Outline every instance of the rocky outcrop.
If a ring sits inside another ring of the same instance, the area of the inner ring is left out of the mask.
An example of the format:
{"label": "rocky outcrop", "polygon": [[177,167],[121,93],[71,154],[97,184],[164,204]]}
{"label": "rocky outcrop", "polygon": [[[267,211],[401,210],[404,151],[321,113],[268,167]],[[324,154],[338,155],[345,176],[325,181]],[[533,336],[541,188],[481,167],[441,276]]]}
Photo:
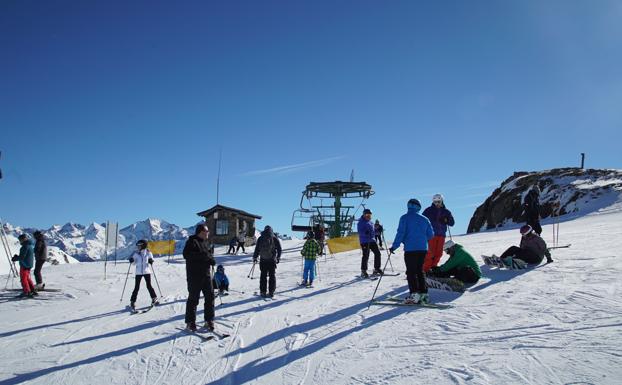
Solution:
{"label": "rocky outcrop", "polygon": [[560,168],[538,172],[516,172],[502,183],[483,204],[477,208],[470,221],[467,231],[469,233],[519,224],[525,222],[523,210],[524,197],[536,185],[540,191],[540,214],[541,218],[580,216],[609,207],[618,207],[622,201],[622,170],[601,169]]}

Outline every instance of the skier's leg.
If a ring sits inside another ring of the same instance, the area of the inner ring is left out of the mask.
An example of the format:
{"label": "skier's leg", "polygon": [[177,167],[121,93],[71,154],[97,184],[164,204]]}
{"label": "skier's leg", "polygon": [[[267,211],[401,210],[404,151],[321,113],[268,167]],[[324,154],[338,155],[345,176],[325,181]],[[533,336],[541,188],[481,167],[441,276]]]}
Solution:
{"label": "skier's leg", "polygon": [[381,269],[381,253],[376,242],[369,244],[369,247],[374,254],[374,271],[380,271]]}
{"label": "skier's leg", "polygon": [[409,289],[409,293],[411,294],[416,292],[415,273],[415,267],[414,258],[413,252],[406,251],[404,254],[404,259],[406,267],[406,273]]}
{"label": "skier's leg", "polygon": [[271,262],[269,268],[268,272],[269,276],[269,295],[273,295],[276,289],[276,277],[275,273],[276,269],[276,262]]}
{"label": "skier's leg", "polygon": [[425,261],[426,251],[414,251],[415,274],[416,288],[418,293],[427,293],[427,286],[425,280],[425,274],[423,271],[423,265]]}
{"label": "skier's leg", "polygon": [[153,299],[157,298],[157,296],[156,292],[152,286],[151,283],[151,274],[145,274],[144,277],[148,291],[150,295],[151,299]]}
{"label": "skier's leg", "polygon": [[188,298],[186,304],[185,323],[196,323],[196,309],[199,302],[200,295],[202,286],[203,272],[201,271],[196,271],[196,266],[186,264],[187,280],[188,293]]}
{"label": "skier's leg", "polygon": [[213,321],[215,315],[214,310],[214,304],[215,300],[213,288],[212,283],[212,279],[210,275],[206,273],[203,280],[201,289],[203,293],[205,302],[204,303],[204,319],[207,323],[207,321]]}
{"label": "skier's leg", "polygon": [[514,256],[518,255],[521,251],[520,247],[515,246],[511,246],[505,251],[501,254],[500,258],[503,259],[509,256]]}
{"label": "skier's leg", "polygon": [[260,270],[260,293],[262,294],[266,294],[267,290],[268,269],[266,265],[266,262],[260,260],[259,264]]}
{"label": "skier's leg", "polygon": [[135,284],[134,289],[131,295],[130,302],[132,303],[136,302],[138,293],[139,291],[141,279],[142,279],[143,275],[136,275],[135,278]]}
{"label": "skier's leg", "polygon": [[45,262],[45,260],[36,260],[35,263],[35,267],[34,272],[35,280],[37,285],[42,285],[43,281],[41,273],[42,267]]}
{"label": "skier's leg", "polygon": [[368,262],[370,250],[369,247],[369,243],[364,243],[362,244],[361,245],[362,251],[361,270],[362,271],[367,271],[368,266]]}

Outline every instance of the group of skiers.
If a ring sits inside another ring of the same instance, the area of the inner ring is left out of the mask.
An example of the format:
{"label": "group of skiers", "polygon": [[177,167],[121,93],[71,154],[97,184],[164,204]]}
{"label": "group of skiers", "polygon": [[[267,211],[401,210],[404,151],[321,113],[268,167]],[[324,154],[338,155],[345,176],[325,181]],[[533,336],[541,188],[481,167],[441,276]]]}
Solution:
{"label": "group of skiers", "polygon": [[[397,232],[388,252],[393,253],[403,245],[409,293],[404,302],[408,304],[429,303],[426,274],[431,277],[454,278],[466,284],[474,284],[481,278],[482,274],[478,264],[463,246],[450,239],[446,241],[446,233],[455,222],[451,212],[446,208],[442,194],[434,194],[432,204],[420,214],[422,206],[419,200],[412,198],[407,203],[407,212],[400,217]],[[194,234],[188,238],[183,251],[183,256],[186,262],[186,276],[188,293],[185,316],[186,329],[196,331],[196,312],[201,292],[204,296],[204,329],[214,331],[214,307],[215,289],[222,295],[228,294],[229,282],[222,265],[218,266],[214,274],[212,270],[216,263],[213,246],[209,240],[209,230],[206,224],[198,224]],[[530,264],[538,264],[546,257],[548,263],[553,261],[544,241],[540,236],[539,216],[536,198],[530,192],[525,199],[525,213],[529,223],[520,228],[522,238],[519,246],[511,246],[499,257],[504,261],[515,258]],[[32,296],[44,287],[40,270],[48,254],[43,234],[37,230],[34,234],[37,241],[35,246],[26,234],[21,234],[18,238],[21,244],[20,253],[12,259],[20,262],[20,277],[24,296]],[[276,269],[281,257],[282,250],[280,242],[270,226],[266,226],[257,240],[253,256],[253,268],[258,262],[261,273],[259,287],[261,297],[272,298],[276,289]],[[361,278],[368,278],[368,264],[370,253],[374,254],[372,275],[383,275],[380,249],[383,239],[383,228],[377,220],[372,224],[372,211],[366,207],[359,219],[357,229],[362,252],[361,267]],[[151,284],[153,257],[146,240],[140,240],[136,243],[137,249],[129,258],[129,262],[136,265],[135,284],[130,300],[130,306],[134,311],[141,280],[145,280],[153,306],[158,303],[158,297]],[[317,227],[307,233],[301,252],[303,259],[302,285],[311,287],[316,275],[316,262],[324,247],[324,229]],[[233,238],[228,254],[233,250],[235,240],[244,252],[242,234]],[[450,256],[443,265],[438,266],[444,251]],[[34,263],[36,284],[31,281],[30,272]]]}

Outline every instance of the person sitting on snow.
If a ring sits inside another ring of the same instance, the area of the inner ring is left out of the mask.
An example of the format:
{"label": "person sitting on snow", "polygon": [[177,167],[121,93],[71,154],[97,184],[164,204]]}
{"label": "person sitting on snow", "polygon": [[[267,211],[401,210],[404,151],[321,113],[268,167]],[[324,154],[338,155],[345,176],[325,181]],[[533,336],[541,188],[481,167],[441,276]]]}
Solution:
{"label": "person sitting on snow", "polygon": [[546,243],[539,235],[535,233],[530,225],[525,225],[520,228],[520,232],[522,236],[520,246],[512,246],[505,251],[500,257],[506,264],[511,264],[511,260],[506,259],[511,258],[519,259],[529,264],[540,264],[546,255],[547,263],[553,262],[551,255],[547,247]]}
{"label": "person sitting on snow", "polygon": [[229,282],[228,278],[225,273],[224,265],[218,265],[216,271],[214,275],[213,282],[214,289],[218,289],[220,295],[225,295],[225,291],[228,295],[229,287]]}
{"label": "person sitting on snow", "polygon": [[475,284],[481,277],[481,272],[479,266],[471,255],[464,249],[462,245],[456,243],[451,240],[447,240],[444,244],[443,249],[450,257],[445,263],[440,266],[432,268],[428,274],[430,277],[452,277],[461,281],[466,284]]}

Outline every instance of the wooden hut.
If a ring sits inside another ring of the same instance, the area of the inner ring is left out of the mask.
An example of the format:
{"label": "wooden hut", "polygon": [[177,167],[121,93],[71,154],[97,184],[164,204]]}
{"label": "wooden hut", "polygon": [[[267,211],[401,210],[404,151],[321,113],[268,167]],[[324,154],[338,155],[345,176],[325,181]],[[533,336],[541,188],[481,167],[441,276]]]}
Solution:
{"label": "wooden hut", "polygon": [[197,213],[197,215],[203,217],[210,231],[210,239],[216,244],[228,244],[232,237],[237,236],[243,233],[245,237],[245,246],[253,245],[256,241],[255,236],[255,220],[260,220],[262,217],[245,211],[220,205],[219,204],[207,210]]}

